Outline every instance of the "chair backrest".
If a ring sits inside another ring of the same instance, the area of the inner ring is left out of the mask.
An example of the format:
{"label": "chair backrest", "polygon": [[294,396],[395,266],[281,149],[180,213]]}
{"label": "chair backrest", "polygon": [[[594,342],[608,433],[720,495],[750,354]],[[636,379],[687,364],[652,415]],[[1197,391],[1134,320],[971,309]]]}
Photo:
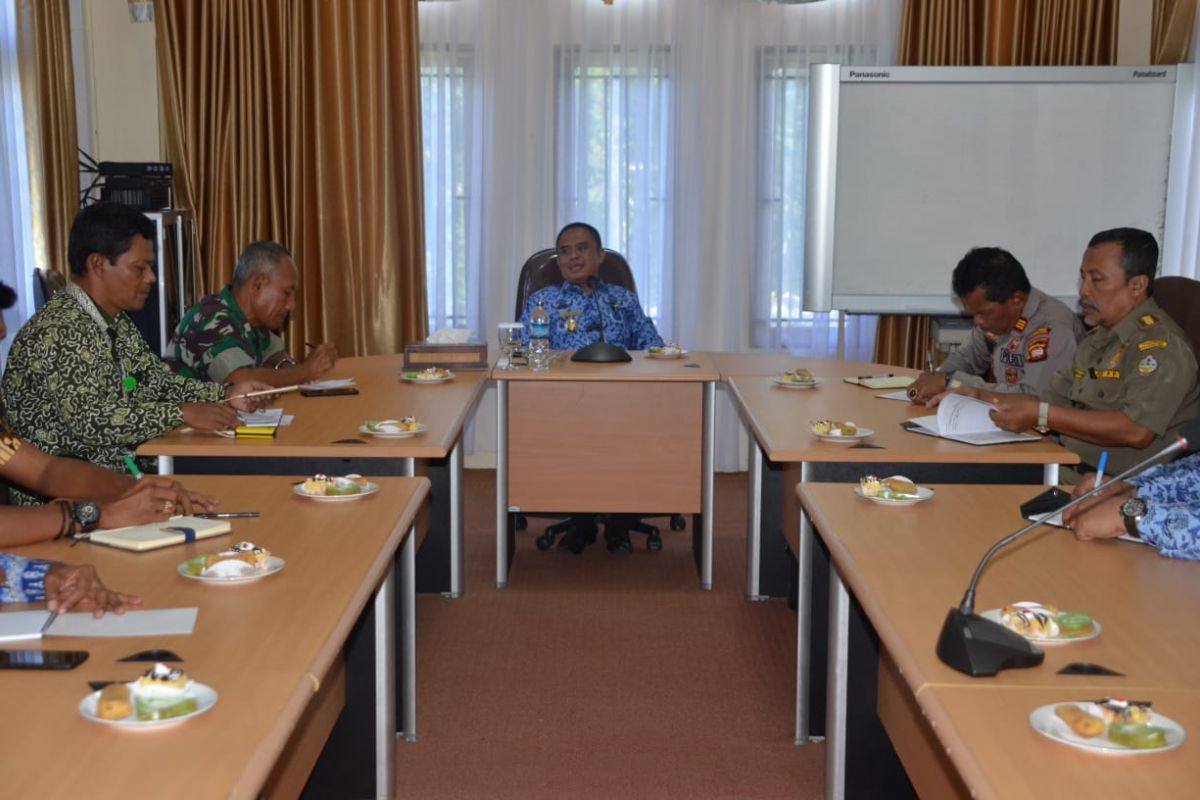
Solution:
{"label": "chair backrest", "polygon": [[[539,251],[530,256],[522,267],[518,280],[514,320],[519,320],[530,295],[547,286],[562,283],[562,277],[557,264],[556,249],[548,248]],[[599,278],[609,284],[621,286],[637,294],[637,290],[631,270],[625,258],[615,250],[604,248],[605,257],[599,269]]]}
{"label": "chair backrest", "polygon": [[1199,361],[1200,359],[1200,281],[1180,276],[1167,276],[1156,279],[1154,283],[1154,299],[1163,310],[1184,330]]}
{"label": "chair backrest", "polygon": [[39,310],[49,298],[66,286],[66,281],[62,274],[53,270],[45,270],[34,268],[34,280],[33,284],[34,300],[34,310]]}

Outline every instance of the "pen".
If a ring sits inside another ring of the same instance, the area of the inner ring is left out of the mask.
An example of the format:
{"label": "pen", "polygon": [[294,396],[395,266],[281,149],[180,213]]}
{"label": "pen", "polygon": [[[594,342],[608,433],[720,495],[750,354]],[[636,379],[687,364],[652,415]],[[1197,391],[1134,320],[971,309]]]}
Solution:
{"label": "pen", "polygon": [[887,378],[894,377],[894,373],[888,373],[885,375],[878,376],[866,375],[857,376],[857,380],[866,380],[882,378]]}
{"label": "pen", "polygon": [[1101,486],[1108,458],[1108,451],[1103,451],[1100,456],[1097,467],[1097,473],[1093,488]]}
{"label": "pen", "polygon": [[43,625],[40,632],[44,636],[47,632],[58,616],[58,612],[50,612],[49,616]]}
{"label": "pen", "polygon": [[125,464],[130,475],[136,479],[142,479],[143,474],[137,466],[133,458],[129,454],[122,457]]}
{"label": "pen", "polygon": [[934,373],[934,364],[932,352],[932,348],[927,348],[926,355],[927,372]]}
{"label": "pen", "polygon": [[268,389],[269,390],[260,390],[244,393],[226,398],[221,402],[227,402],[238,399],[286,393],[298,390],[301,385],[291,385],[291,386]]}
{"label": "pen", "polygon": [[204,513],[194,514],[195,517],[203,519],[223,519],[246,518],[258,518],[261,512],[221,512],[219,513]]}

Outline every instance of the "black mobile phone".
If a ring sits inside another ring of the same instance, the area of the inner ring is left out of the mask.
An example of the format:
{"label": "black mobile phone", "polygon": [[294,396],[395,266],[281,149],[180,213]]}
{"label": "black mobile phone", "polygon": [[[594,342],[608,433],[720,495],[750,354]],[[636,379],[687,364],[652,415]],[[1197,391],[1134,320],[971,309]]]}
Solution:
{"label": "black mobile phone", "polygon": [[1056,487],[1052,487],[1022,504],[1020,510],[1022,516],[1028,518],[1035,515],[1054,513],[1071,500],[1071,495]]}
{"label": "black mobile phone", "polygon": [[85,662],[90,654],[86,651],[46,650],[0,650],[0,669],[66,670],[72,669]]}
{"label": "black mobile phone", "polygon": [[350,386],[345,387],[340,387],[321,389],[300,389],[300,395],[307,397],[323,397],[334,396],[355,395],[359,394],[358,388]]}

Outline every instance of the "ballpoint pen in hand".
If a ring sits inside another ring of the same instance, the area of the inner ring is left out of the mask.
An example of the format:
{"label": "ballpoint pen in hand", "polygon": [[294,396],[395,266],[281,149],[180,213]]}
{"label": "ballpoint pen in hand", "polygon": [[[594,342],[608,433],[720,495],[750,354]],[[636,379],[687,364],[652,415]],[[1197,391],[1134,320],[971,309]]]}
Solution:
{"label": "ballpoint pen in hand", "polygon": [[288,386],[248,392],[228,397],[219,402],[228,402],[238,399],[280,394],[299,390],[300,384]]}
{"label": "ballpoint pen in hand", "polygon": [[135,460],[130,455],[124,455],[122,458],[130,475],[136,479],[141,479],[143,474],[136,464]]}
{"label": "ballpoint pen in hand", "polygon": [[1108,458],[1108,451],[1103,451],[1098,461],[1096,477],[1093,486],[1095,487],[1099,487],[1103,480]]}
{"label": "ballpoint pen in hand", "polygon": [[259,518],[260,512],[215,512],[213,513],[202,513],[194,514],[195,517],[203,519],[227,519],[250,518]]}

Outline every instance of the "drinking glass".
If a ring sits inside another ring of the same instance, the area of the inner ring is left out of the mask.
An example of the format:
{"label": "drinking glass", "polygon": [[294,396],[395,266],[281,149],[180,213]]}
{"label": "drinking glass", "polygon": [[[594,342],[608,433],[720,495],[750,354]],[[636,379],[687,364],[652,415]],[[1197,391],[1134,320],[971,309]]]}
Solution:
{"label": "drinking glass", "polygon": [[512,363],[513,355],[521,346],[524,326],[520,323],[501,323],[498,327],[499,344],[501,353],[500,368],[507,370],[516,370],[520,368]]}

